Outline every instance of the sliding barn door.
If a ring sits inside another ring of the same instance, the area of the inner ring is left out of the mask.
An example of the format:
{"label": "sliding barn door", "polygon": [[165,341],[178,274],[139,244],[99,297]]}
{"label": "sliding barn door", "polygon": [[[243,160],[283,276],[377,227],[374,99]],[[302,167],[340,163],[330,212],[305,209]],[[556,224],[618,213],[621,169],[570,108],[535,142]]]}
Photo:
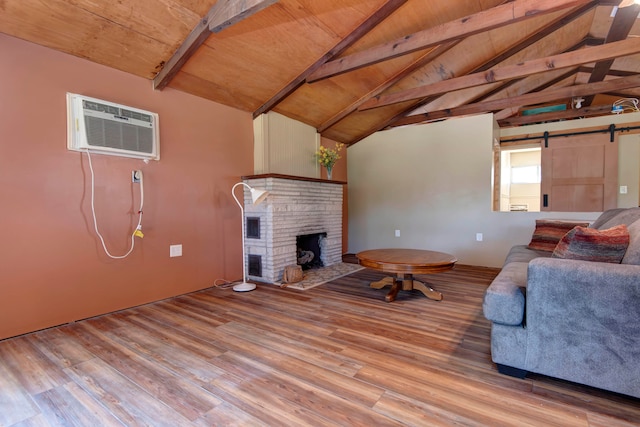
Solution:
{"label": "sliding barn door", "polygon": [[617,206],[618,146],[617,136],[612,143],[609,134],[590,134],[567,137],[548,138],[548,147],[542,144],[541,210],[546,211],[571,212],[600,212]]}

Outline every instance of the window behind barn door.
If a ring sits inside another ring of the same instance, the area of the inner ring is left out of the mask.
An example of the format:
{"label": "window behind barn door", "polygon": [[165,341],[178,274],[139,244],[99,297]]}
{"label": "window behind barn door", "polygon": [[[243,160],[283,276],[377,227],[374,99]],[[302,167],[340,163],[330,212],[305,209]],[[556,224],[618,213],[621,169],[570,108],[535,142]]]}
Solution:
{"label": "window behind barn door", "polygon": [[541,211],[576,212],[600,212],[617,206],[618,151],[617,135],[612,143],[609,134],[588,134],[565,137],[548,138],[548,146],[542,145],[542,169],[541,188],[542,198]]}

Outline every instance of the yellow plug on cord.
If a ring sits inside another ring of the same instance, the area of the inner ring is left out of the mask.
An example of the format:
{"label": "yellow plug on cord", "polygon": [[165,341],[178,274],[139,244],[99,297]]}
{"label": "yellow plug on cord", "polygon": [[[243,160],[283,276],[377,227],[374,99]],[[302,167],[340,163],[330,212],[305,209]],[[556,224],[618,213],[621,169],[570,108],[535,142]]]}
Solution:
{"label": "yellow plug on cord", "polygon": [[134,236],[142,238],[144,237],[144,235],[141,230],[143,228],[139,224],[134,232]]}

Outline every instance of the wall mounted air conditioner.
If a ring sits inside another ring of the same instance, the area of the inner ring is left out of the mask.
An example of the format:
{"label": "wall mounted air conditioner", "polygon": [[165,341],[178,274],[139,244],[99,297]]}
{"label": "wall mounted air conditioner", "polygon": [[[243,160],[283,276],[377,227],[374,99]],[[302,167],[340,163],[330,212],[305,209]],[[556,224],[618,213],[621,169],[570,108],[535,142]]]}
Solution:
{"label": "wall mounted air conditioner", "polygon": [[67,146],[69,150],[80,151],[89,151],[95,153],[137,158],[159,160],[159,131],[158,114],[72,93],[67,93],[68,125]]}

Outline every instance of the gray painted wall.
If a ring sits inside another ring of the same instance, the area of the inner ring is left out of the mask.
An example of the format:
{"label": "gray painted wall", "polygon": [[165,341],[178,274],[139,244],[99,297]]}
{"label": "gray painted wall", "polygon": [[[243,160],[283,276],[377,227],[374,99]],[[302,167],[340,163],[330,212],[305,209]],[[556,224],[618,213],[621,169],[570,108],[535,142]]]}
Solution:
{"label": "gray painted wall", "polygon": [[[515,244],[528,244],[537,218],[581,219],[594,220],[600,213],[493,212],[491,208],[492,146],[496,129],[492,114],[443,121],[431,124],[398,128],[376,133],[352,146],[348,150],[349,252],[354,253],[367,249],[399,247],[436,250],[454,254],[461,264],[495,267],[501,267],[509,248]],[[476,241],[476,233],[483,233],[483,241]],[[400,237],[395,237],[395,230],[400,230]]]}

